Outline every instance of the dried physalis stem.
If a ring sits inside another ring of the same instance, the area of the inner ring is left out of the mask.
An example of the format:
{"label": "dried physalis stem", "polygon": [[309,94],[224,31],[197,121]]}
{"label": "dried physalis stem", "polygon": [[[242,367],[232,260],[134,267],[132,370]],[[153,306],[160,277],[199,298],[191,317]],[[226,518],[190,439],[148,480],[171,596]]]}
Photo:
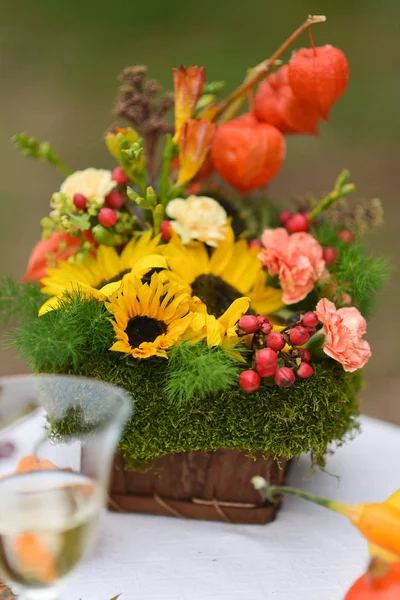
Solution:
{"label": "dried physalis stem", "polygon": [[280,58],[290,47],[293,43],[310,25],[325,22],[327,18],[323,15],[310,15],[304,23],[286,39],[284,43],[280,46],[270,58],[260,63],[251,70],[252,75],[245,80],[243,84],[236,89],[224,102],[220,104],[215,116],[217,120],[236,99],[246,95],[247,91],[251,89],[265,77]]}

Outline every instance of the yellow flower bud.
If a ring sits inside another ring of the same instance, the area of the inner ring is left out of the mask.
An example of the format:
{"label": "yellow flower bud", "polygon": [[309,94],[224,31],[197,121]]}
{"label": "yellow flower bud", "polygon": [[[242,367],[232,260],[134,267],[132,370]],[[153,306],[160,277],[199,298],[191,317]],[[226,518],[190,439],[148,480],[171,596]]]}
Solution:
{"label": "yellow flower bud", "polygon": [[129,128],[115,128],[114,132],[110,132],[106,134],[106,144],[109,151],[118,161],[121,161],[121,142],[126,141],[130,144],[136,143],[139,138],[138,133],[134,129],[127,127]]}

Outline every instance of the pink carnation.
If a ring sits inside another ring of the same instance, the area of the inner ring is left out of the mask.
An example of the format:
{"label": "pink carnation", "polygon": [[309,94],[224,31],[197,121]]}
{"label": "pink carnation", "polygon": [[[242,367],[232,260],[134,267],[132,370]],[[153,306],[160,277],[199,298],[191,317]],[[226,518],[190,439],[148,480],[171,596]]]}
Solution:
{"label": "pink carnation", "polygon": [[286,304],[294,304],[304,299],[314,287],[315,283],[322,275],[325,269],[322,247],[311,234],[304,232],[295,233],[290,236],[284,227],[271,230],[265,230],[262,236],[262,241],[265,248],[259,253],[259,258],[267,268],[270,275],[279,275],[279,279],[283,292],[282,300]]}
{"label": "pink carnation", "polygon": [[320,321],[323,325],[323,332],[325,335],[324,352],[329,356],[342,364],[345,371],[352,372],[364,366],[370,358],[371,354],[370,346],[367,341],[361,339],[366,332],[366,322],[357,308],[353,307],[345,307],[337,310],[334,303],[325,298],[319,301],[315,311]]}

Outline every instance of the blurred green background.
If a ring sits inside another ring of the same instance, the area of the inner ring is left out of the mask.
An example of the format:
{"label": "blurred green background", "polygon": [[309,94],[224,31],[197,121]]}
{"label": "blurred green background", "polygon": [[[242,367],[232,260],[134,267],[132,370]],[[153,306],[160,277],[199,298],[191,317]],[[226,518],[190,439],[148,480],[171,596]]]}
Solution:
{"label": "blurred green background", "polygon": [[[310,13],[327,15],[328,23],[314,27],[316,44],[332,43],[345,51],[351,67],[350,85],[345,95],[332,111],[330,123],[322,126],[320,138],[302,137],[288,139],[287,162],[271,185],[271,194],[290,201],[309,191],[319,194],[330,190],[336,176],[343,167],[350,169],[360,197],[379,197],[383,200],[386,217],[385,227],[367,239],[371,252],[389,255],[396,266],[399,243],[399,204],[398,200],[400,119],[400,57],[398,40],[400,31],[400,0],[284,0],[280,2],[265,0],[114,0],[23,0],[7,3],[1,2],[0,43],[0,154],[1,162],[0,195],[1,208],[0,237],[1,274],[22,275],[29,253],[40,235],[39,219],[47,212],[50,195],[60,187],[60,176],[51,167],[21,158],[9,143],[13,133],[24,131],[52,142],[71,169],[90,167],[111,167],[112,163],[102,143],[102,135],[112,120],[110,113],[116,90],[116,77],[123,67],[132,64],[148,64],[151,76],[159,79],[168,89],[172,87],[171,66],[205,64],[208,80],[225,79],[230,90],[241,81],[247,68],[266,58]],[[400,423],[398,348],[397,307],[400,288],[399,273],[395,272],[383,295],[379,310],[369,325],[368,336],[374,355],[367,368],[367,386],[364,392],[364,412]],[[27,369],[10,352],[0,351],[0,375]],[[308,45],[305,35],[298,45]]]}

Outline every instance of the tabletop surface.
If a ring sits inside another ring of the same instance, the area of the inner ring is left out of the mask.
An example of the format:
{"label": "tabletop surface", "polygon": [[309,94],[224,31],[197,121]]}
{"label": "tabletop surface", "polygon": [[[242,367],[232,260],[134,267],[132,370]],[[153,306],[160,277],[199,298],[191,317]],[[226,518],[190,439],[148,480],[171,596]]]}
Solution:
{"label": "tabletop surface", "polygon": [[[349,586],[363,571],[368,559],[366,543],[356,530],[341,516],[297,498],[287,497],[276,521],[265,526],[253,525],[239,525],[130,514],[105,513],[100,541],[96,551],[70,582],[62,600],[108,600],[119,593],[121,600],[342,600]],[[361,423],[363,432],[329,457],[326,472],[317,472],[310,480],[309,475],[310,460],[306,455],[292,468],[288,483],[328,497],[350,502],[383,500],[399,487],[400,463],[400,428],[392,425],[364,417]]]}

